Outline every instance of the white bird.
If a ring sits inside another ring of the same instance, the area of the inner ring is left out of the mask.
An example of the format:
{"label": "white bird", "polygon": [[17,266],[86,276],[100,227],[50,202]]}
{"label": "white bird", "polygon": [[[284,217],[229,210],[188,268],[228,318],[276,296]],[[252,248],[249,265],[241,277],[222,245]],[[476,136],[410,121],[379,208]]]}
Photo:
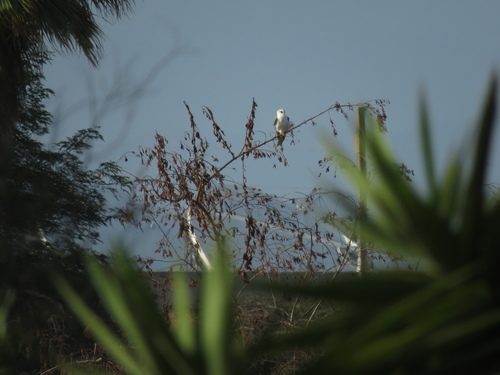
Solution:
{"label": "white bird", "polygon": [[277,112],[277,116],[274,121],[274,128],[278,136],[278,140],[276,146],[282,146],[282,142],[284,141],[286,134],[286,133],[290,131],[290,122],[289,117],[285,114],[285,110],[281,109],[280,108]]}

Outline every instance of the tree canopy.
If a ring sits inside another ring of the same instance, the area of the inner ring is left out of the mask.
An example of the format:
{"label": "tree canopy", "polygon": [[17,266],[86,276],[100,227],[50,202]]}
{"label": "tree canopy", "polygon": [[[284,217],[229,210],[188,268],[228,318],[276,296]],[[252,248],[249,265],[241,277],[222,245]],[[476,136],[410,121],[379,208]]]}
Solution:
{"label": "tree canopy", "polygon": [[[97,169],[88,169],[82,159],[83,153],[91,147],[94,141],[103,140],[97,128],[83,129],[66,139],[53,144],[44,144],[39,136],[49,133],[52,117],[45,107],[44,100],[51,95],[52,91],[43,85],[43,73],[34,65],[29,72],[26,98],[15,131],[15,142],[5,188],[0,198],[0,240],[4,248],[16,249],[23,248],[29,239],[39,242],[48,243],[52,248],[69,250],[78,246],[79,240],[94,243],[98,240],[98,228],[104,224],[111,215],[106,206],[106,193],[117,194],[117,186],[126,186],[125,180],[116,164],[111,162],[101,163]],[[41,60],[48,59],[47,55],[42,55]]]}
{"label": "tree canopy", "polygon": [[14,127],[20,116],[24,100],[28,94],[25,89],[29,81],[30,64],[40,53],[49,51],[51,46],[57,50],[74,52],[80,50],[95,67],[103,53],[101,44],[103,33],[97,21],[100,17],[109,20],[120,17],[130,11],[135,1],[131,0],[0,0],[0,168],[0,192],[4,187],[7,176],[14,139]]}

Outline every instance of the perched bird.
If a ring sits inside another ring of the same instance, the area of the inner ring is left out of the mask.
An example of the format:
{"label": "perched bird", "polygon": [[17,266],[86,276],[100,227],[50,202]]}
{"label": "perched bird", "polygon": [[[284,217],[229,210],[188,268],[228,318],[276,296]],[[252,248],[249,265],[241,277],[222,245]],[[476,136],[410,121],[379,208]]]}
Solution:
{"label": "perched bird", "polygon": [[282,146],[282,144],[285,138],[287,132],[289,132],[290,128],[290,122],[289,118],[285,113],[284,109],[279,109],[277,112],[277,116],[274,121],[274,128],[278,136],[278,140],[276,144],[276,146]]}

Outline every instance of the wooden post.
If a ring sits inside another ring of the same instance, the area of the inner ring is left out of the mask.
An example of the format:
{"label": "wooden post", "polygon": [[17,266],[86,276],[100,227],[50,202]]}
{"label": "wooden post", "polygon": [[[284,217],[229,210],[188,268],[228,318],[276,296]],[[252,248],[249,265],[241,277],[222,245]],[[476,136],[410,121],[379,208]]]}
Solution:
{"label": "wooden post", "polygon": [[[365,123],[366,107],[358,107],[357,112],[355,140],[355,149],[357,162],[357,166],[361,174],[366,177],[367,172],[366,161],[366,134]],[[367,246],[363,233],[363,222],[367,215],[366,197],[362,188],[360,188],[359,197],[359,215],[358,220],[359,224],[358,241],[359,248],[358,250],[357,271],[360,276],[364,275],[368,271],[369,263],[366,250]]]}

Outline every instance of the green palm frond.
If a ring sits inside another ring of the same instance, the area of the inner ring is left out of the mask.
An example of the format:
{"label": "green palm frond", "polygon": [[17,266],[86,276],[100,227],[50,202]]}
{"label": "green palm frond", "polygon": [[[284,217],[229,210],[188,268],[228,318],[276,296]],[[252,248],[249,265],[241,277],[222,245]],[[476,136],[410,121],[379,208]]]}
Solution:
{"label": "green palm frond", "polygon": [[110,314],[125,337],[125,342],[121,339],[119,334],[111,330],[82,300],[64,280],[60,279],[56,282],[60,291],[76,314],[92,332],[97,339],[124,369],[126,373],[140,375],[149,375],[170,373],[183,375],[196,374],[228,375],[238,373],[243,365],[242,358],[242,350],[236,344],[232,335],[233,326],[231,294],[232,290],[232,275],[229,271],[229,262],[226,258],[224,245],[220,244],[214,257],[214,270],[205,272],[202,287],[200,317],[193,316],[191,294],[182,276],[177,274],[174,286],[173,310],[175,315],[175,322],[171,329],[166,323],[156,303],[150,286],[146,284],[143,276],[122,250],[117,249],[114,255],[113,267],[108,268],[89,258],[87,262],[93,284]]}
{"label": "green palm frond", "polygon": [[[309,346],[324,349],[324,356],[304,372],[319,374],[339,373],[344,374],[488,374],[500,371],[497,354],[500,349],[500,306],[498,261],[500,256],[500,203],[497,196],[486,196],[485,178],[494,125],[497,94],[497,80],[493,78],[478,124],[474,148],[452,155],[442,176],[437,176],[430,135],[430,124],[425,103],[421,108],[421,128],[424,162],[428,187],[426,191],[417,190],[395,168],[395,159],[385,141],[373,124],[367,134],[368,155],[376,174],[370,179],[353,168],[345,168],[346,174],[354,186],[365,193],[368,201],[369,213],[361,224],[368,241],[391,252],[427,259],[428,268],[419,272],[396,272],[374,273],[361,278],[337,280],[330,284],[315,286],[281,286],[288,292],[349,304],[346,313],[286,336],[269,338],[259,349],[263,351],[278,347],[282,349]],[[335,155],[344,155],[337,146],[333,146]]]}
{"label": "green palm frond", "polygon": [[106,19],[111,17],[118,18],[131,11],[135,0],[94,0],[90,1],[76,0],[1,0],[0,5],[0,25],[7,29],[16,37],[17,49],[29,52],[30,49],[43,49],[46,41],[54,48],[69,52],[82,51],[93,65],[97,64],[102,55],[101,41],[103,36],[97,17],[100,16]]}

